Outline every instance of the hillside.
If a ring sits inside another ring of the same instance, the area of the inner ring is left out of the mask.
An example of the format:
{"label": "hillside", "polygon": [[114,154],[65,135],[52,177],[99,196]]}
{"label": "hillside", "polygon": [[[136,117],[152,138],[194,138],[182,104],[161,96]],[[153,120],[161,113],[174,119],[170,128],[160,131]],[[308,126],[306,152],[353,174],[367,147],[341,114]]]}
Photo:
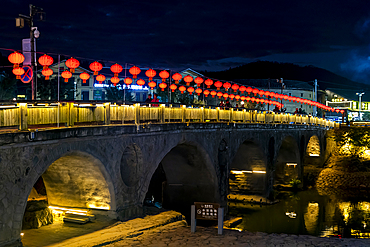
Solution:
{"label": "hillside", "polygon": [[249,79],[263,79],[272,78],[270,79],[284,78],[284,80],[294,80],[311,82],[315,79],[318,79],[320,89],[324,90],[328,88],[362,90],[370,89],[370,85],[359,83],[338,75],[327,70],[312,66],[301,66],[289,63],[283,63],[264,61],[257,61],[223,71],[211,72],[205,71],[201,73],[209,77],[224,80]]}

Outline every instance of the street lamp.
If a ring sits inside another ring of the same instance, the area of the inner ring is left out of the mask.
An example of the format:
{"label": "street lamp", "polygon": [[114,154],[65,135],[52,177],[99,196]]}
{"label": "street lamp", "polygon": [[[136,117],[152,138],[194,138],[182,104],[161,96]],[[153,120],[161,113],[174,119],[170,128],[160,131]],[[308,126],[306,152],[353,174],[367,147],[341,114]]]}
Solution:
{"label": "street lamp", "polygon": [[[29,6],[30,12],[29,16],[19,14],[19,18],[16,18],[16,26],[20,28],[24,28],[24,20],[26,20],[27,21],[30,28],[30,32],[31,58],[31,68],[34,73],[35,70],[35,65],[36,67],[35,58],[35,38],[39,37],[40,33],[37,28],[38,27],[33,27],[33,19],[36,14],[38,14],[41,22],[44,18],[43,16],[44,14],[43,9],[30,4]],[[38,76],[36,75],[31,79],[32,95],[32,100],[35,100],[35,87],[34,78]]]}
{"label": "street lamp", "polygon": [[365,94],[365,92],[360,92],[362,93],[357,93],[355,94],[359,96],[359,119],[362,120],[361,113],[362,104],[361,99],[363,94]]}

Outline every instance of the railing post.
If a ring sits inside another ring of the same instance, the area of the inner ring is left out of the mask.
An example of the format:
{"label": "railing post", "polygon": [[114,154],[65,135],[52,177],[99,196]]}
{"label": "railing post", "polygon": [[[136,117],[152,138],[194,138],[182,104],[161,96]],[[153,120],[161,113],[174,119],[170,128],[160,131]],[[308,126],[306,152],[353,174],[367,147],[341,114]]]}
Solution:
{"label": "railing post", "polygon": [[73,102],[69,102],[68,105],[68,111],[66,111],[68,122],[67,120],[67,125],[72,127],[73,126],[74,126],[75,119],[74,108],[74,104]]}
{"label": "railing post", "polygon": [[233,108],[229,109],[229,115],[230,113],[229,118],[229,122],[233,122]]}
{"label": "railing post", "polygon": [[110,103],[104,103],[103,106],[104,104],[105,113],[104,120],[104,124],[106,125],[110,125],[111,121],[110,112]]}
{"label": "railing post", "polygon": [[28,129],[27,118],[28,114],[27,112],[28,110],[27,103],[19,103],[17,104],[18,108],[18,124],[19,122],[18,129],[21,130],[26,130]]}
{"label": "railing post", "polygon": [[181,108],[182,106],[182,110],[181,114],[182,116],[181,115],[182,119],[181,117],[183,123],[186,122],[186,105],[182,105]]}
{"label": "railing post", "polygon": [[205,121],[205,111],[204,107],[199,108],[201,109],[201,119],[200,119],[203,124]]}
{"label": "railing post", "polygon": [[244,124],[246,121],[246,114],[247,114],[245,109],[243,109],[243,117],[242,120]]}
{"label": "railing post", "polygon": [[165,105],[163,104],[160,105],[159,119],[160,123],[165,123]]}
{"label": "railing post", "polygon": [[217,107],[216,110],[217,110],[216,117],[216,121],[219,122],[220,122],[220,107]]}
{"label": "railing post", "polygon": [[134,104],[134,108],[135,110],[134,109],[135,119],[135,123],[136,125],[140,124],[140,103],[136,103],[138,104]]}

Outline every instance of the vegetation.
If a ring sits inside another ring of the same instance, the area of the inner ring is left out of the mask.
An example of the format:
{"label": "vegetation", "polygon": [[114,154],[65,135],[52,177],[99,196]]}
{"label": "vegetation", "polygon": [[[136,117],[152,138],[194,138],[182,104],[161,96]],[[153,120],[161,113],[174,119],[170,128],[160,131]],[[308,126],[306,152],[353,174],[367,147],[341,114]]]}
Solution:
{"label": "vegetation", "polygon": [[10,100],[16,97],[17,80],[13,77],[9,76],[10,75],[4,72],[0,74],[0,100]]}
{"label": "vegetation", "polygon": [[[38,76],[37,81],[37,98],[43,100],[58,100],[58,82],[56,78],[51,79],[46,81],[44,76]],[[67,83],[62,80],[59,83],[59,99],[62,100],[73,100],[76,92],[73,82],[67,82]]]}
{"label": "vegetation", "polygon": [[294,189],[298,189],[299,185],[300,187],[301,181],[302,180],[296,179],[292,179],[289,183],[292,188]]}
{"label": "vegetation", "polygon": [[331,160],[331,162],[337,165],[335,166],[341,167],[349,171],[368,171],[370,168],[370,162],[368,150],[370,149],[370,128],[358,127],[352,127],[348,128],[342,128],[334,130],[332,135],[328,137],[336,142],[337,148],[336,148],[333,156],[335,159],[335,161]]}

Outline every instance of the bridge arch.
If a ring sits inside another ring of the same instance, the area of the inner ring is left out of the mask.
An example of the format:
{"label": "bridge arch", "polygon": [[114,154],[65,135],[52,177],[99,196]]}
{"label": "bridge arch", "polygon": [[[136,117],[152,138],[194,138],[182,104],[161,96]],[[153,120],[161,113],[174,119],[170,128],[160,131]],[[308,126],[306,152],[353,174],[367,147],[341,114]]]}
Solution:
{"label": "bridge arch", "polygon": [[297,142],[295,138],[291,136],[287,136],[283,138],[283,139],[278,149],[275,165],[275,184],[288,184],[294,179],[300,179],[301,175],[301,161],[300,150]]}
{"label": "bridge arch", "polygon": [[321,164],[323,160],[323,155],[322,144],[318,136],[314,134],[315,135],[310,136],[307,142],[304,147],[303,160],[303,164],[306,166],[311,165],[316,166],[321,165]]}
{"label": "bridge arch", "polygon": [[[52,216],[46,208],[52,206],[60,208],[77,208],[80,210],[89,210],[102,209],[108,211],[114,211],[116,207],[114,187],[110,177],[103,163],[98,158],[87,152],[77,150],[69,151],[61,147],[49,157],[44,157],[39,165],[41,169],[34,169],[30,174],[27,184],[29,189],[27,189],[25,194],[21,197],[20,201],[24,202],[23,211],[23,219],[22,228],[37,228],[43,225],[53,222]],[[35,218],[33,213],[28,211],[32,208],[38,207],[48,218],[41,222]],[[46,193],[40,193],[40,186]],[[33,171],[39,170],[39,174]],[[51,161],[52,157],[55,160]]]}
{"label": "bridge arch", "polygon": [[202,146],[195,142],[189,141],[185,141],[168,148],[157,161],[156,170],[148,174],[150,183],[143,188],[147,192],[143,201],[151,200],[154,196],[154,201],[163,203],[163,208],[176,210],[182,212],[189,220],[190,212],[190,205],[197,201],[216,202],[220,202],[220,197],[219,192],[218,181],[215,169],[207,152]]}
{"label": "bridge arch", "polygon": [[230,193],[235,194],[266,194],[266,182],[267,158],[259,144],[250,140],[245,140],[239,147],[234,157],[230,166],[229,183]]}

